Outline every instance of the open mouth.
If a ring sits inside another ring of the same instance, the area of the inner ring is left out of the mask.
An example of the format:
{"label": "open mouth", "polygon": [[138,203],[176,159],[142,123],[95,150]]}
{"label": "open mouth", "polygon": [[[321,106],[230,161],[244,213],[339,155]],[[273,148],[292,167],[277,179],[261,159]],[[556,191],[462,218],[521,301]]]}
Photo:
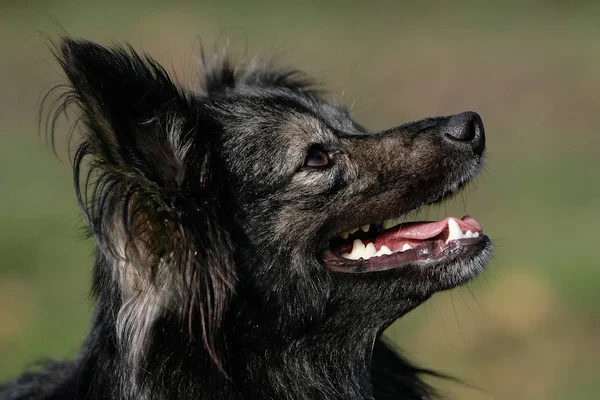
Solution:
{"label": "open mouth", "polygon": [[[447,217],[439,221],[406,222],[402,219],[390,219],[380,222],[384,218],[393,218],[419,211],[422,207],[439,204],[459,192],[480,170],[483,165],[485,138],[482,121],[476,113],[466,112],[446,118],[419,121],[419,136],[425,131],[432,135],[441,135],[431,149],[445,156],[434,167],[430,162],[426,163],[427,169],[409,174],[405,171],[407,180],[415,179],[419,187],[411,192],[407,189],[386,193],[386,197],[375,199],[372,204],[382,210],[369,208],[364,213],[370,220],[357,220],[358,215],[349,215],[354,224],[367,223],[345,232],[332,232],[328,238],[328,246],[323,255],[323,262],[329,270],[347,273],[360,273],[398,269],[427,271],[418,279],[429,279],[446,288],[454,286],[471,278],[481,271],[490,258],[492,245],[490,239],[484,234],[481,224],[469,215],[459,218]],[[418,152],[411,167],[429,158],[428,152],[413,144],[407,152],[414,151]],[[384,168],[373,181],[379,182],[386,179],[388,172],[396,178],[396,170],[389,171]],[[400,158],[393,166],[402,169],[404,160]],[[390,210],[397,209],[399,214],[389,216]],[[395,155],[388,156],[390,160],[396,160]],[[346,224],[340,229],[348,229]]]}
{"label": "open mouth", "polygon": [[331,241],[330,248],[324,253],[324,259],[331,270],[341,272],[363,272],[380,271],[401,267],[407,263],[443,261],[470,252],[471,248],[479,247],[474,245],[489,240],[483,233],[482,225],[470,216],[465,216],[461,219],[450,217],[434,222],[413,222],[403,223],[399,219],[386,220],[379,224],[371,224],[362,226],[343,233]]}

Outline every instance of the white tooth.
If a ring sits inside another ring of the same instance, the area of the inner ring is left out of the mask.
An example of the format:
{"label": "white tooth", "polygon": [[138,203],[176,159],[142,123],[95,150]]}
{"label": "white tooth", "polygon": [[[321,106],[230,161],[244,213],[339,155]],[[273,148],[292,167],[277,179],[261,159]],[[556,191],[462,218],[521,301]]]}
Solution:
{"label": "white tooth", "polygon": [[349,232],[342,232],[344,233],[340,234],[340,237],[344,238],[342,239],[347,239],[349,235]]}
{"label": "white tooth", "polygon": [[376,254],[377,257],[379,257],[383,255],[389,255],[394,253],[385,245],[380,248],[380,249]]}
{"label": "white tooth", "polygon": [[384,230],[386,230],[402,223],[403,219],[401,218],[397,218],[399,219],[390,219],[383,221],[382,226]]}
{"label": "white tooth", "polygon": [[479,232],[474,232],[472,235],[473,238],[476,238],[480,236]]}
{"label": "white tooth", "polygon": [[370,226],[371,225],[368,224],[360,226],[360,229],[364,232],[368,232],[370,228]]}
{"label": "white tooth", "polygon": [[467,230],[467,231],[464,235],[465,238],[471,238],[473,236],[473,232],[469,230]]}
{"label": "white tooth", "polygon": [[373,243],[369,243],[366,247],[365,250],[365,257],[363,258],[367,259],[373,257],[377,252],[375,245]]}
{"label": "white tooth", "polygon": [[449,218],[448,223],[449,230],[449,234],[448,238],[445,243],[448,244],[450,241],[455,240],[462,239],[463,235],[462,230],[457,222],[454,218]]}
{"label": "white tooth", "polygon": [[355,239],[353,243],[353,247],[351,253],[345,253],[341,256],[348,259],[357,260],[361,258],[365,258],[366,248],[362,241],[359,239]]}
{"label": "white tooth", "polygon": [[353,234],[357,232],[359,229],[360,228],[354,228],[348,231],[349,234]]}
{"label": "white tooth", "polygon": [[401,251],[402,252],[412,249],[412,247],[407,243],[405,243],[402,248]]}

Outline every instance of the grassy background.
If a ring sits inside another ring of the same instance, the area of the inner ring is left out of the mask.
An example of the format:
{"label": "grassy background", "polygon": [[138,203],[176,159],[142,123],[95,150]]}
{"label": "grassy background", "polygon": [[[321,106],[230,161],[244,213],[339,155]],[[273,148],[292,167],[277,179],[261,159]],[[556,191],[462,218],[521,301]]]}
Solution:
{"label": "grassy background", "polygon": [[86,332],[91,304],[88,297],[92,244],[79,238],[78,219],[66,153],[60,148],[61,164],[37,133],[35,119],[39,95],[63,79],[45,46],[45,37],[58,38],[57,22],[67,33],[105,43],[127,40],[171,67],[180,80],[193,83],[199,38],[208,46],[229,41],[234,52],[247,48],[250,54],[285,53],[281,63],[303,68],[331,90],[330,96],[353,106],[355,119],[375,130],[431,115],[473,110],[482,114],[488,135],[489,169],[464,198],[428,213],[430,218],[469,213],[477,217],[497,243],[495,259],[486,273],[471,285],[439,295],[391,327],[386,334],[422,365],[458,376],[471,386],[438,382],[451,397],[465,399],[597,399],[600,395],[600,256],[596,223],[600,223],[600,140],[596,119],[600,112],[600,8],[591,2],[565,1],[446,2],[442,1],[314,1],[286,4],[264,1],[226,3],[134,1],[125,2],[41,1],[0,1],[0,313],[0,381],[10,378],[39,358],[74,356]]}

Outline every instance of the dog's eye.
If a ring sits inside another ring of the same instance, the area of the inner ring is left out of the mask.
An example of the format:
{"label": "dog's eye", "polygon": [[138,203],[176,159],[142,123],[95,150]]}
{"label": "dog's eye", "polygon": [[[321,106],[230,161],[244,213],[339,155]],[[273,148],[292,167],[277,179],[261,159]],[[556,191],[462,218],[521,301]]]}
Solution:
{"label": "dog's eye", "polygon": [[328,165],[330,161],[329,156],[326,152],[315,148],[312,148],[308,150],[304,163],[304,166],[309,167],[324,167]]}

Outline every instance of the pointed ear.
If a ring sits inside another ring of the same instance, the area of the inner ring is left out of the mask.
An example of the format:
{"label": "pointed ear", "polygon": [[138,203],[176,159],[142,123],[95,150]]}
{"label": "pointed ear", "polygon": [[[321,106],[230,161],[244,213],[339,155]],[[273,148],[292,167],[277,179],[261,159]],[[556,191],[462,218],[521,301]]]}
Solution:
{"label": "pointed ear", "polygon": [[[207,350],[216,361],[214,337],[219,329],[235,278],[229,236],[222,223],[223,213],[217,201],[218,189],[212,176],[214,151],[209,140],[212,121],[202,109],[201,100],[185,94],[171,79],[165,70],[148,56],[138,54],[130,48],[117,47],[106,48],[87,41],[64,39],[55,53],[70,82],[70,90],[56,109],[62,112],[69,103],[79,108],[79,128],[82,138],[74,157],[75,184],[79,200],[101,254],[120,289],[123,301],[116,323],[121,342],[132,355],[132,361],[136,366],[147,344],[154,321],[167,312],[175,312],[191,326],[199,325]],[[104,281],[94,287],[97,295],[107,288]],[[107,276],[105,271],[95,271],[101,278]]]}
{"label": "pointed ear", "polygon": [[185,174],[182,155],[190,144],[181,136],[196,123],[193,106],[160,65],[148,56],[138,54],[131,48],[116,47],[109,49],[87,41],[67,39],[61,43],[58,58],[72,86],[74,95],[83,112],[83,120],[91,132],[86,138],[103,159],[114,167],[125,169],[138,169],[142,177],[157,184],[181,183]]}

